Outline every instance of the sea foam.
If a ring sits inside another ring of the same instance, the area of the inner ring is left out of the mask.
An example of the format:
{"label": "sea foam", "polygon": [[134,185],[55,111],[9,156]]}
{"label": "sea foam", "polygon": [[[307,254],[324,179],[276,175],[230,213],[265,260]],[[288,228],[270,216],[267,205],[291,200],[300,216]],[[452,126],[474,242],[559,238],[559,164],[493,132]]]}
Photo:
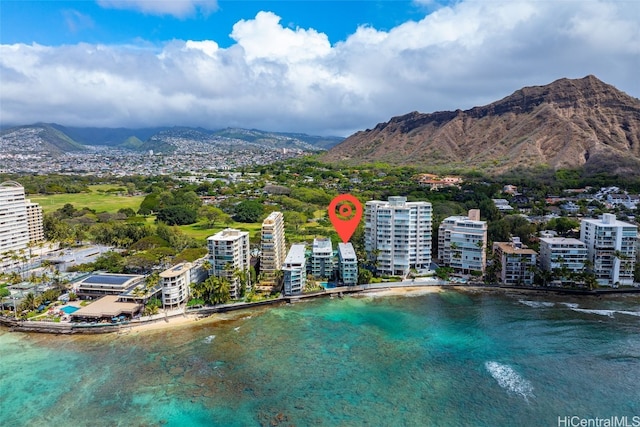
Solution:
{"label": "sea foam", "polygon": [[487,370],[503,389],[521,396],[528,401],[529,398],[535,397],[533,393],[533,387],[530,382],[518,374],[513,368],[508,365],[499,363],[494,361],[487,361],[484,366]]}
{"label": "sea foam", "polygon": [[553,307],[555,304],[552,302],[537,301],[525,300],[518,300],[519,303],[526,305],[533,308],[546,308]]}
{"label": "sea foam", "polygon": [[206,337],[205,337],[203,341],[204,343],[209,344],[215,339],[216,335],[210,335]]}

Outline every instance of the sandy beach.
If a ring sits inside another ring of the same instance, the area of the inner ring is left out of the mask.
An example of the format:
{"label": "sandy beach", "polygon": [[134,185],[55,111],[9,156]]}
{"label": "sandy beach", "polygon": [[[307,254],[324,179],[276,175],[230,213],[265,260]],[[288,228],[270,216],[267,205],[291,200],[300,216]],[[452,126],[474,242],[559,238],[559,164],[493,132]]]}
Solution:
{"label": "sandy beach", "polygon": [[146,322],[142,323],[132,322],[122,328],[123,330],[130,329],[135,332],[141,332],[155,330],[160,330],[197,323],[198,319],[197,316],[193,314],[187,314],[185,315],[180,315],[157,320],[152,322]]}
{"label": "sandy beach", "polygon": [[[188,313],[160,319],[152,322],[136,323],[133,322],[124,327],[123,330],[129,330],[134,333],[178,328],[198,324],[215,322],[228,320],[235,317],[239,314],[237,311],[222,313],[215,313],[203,318],[198,313]],[[352,295],[356,296],[373,297],[405,296],[409,297],[441,292],[445,290],[440,286],[410,286],[406,287],[395,287],[370,290],[357,293]],[[242,308],[242,310],[252,310],[252,308]],[[260,307],[259,310],[264,310],[266,307]],[[328,297],[328,295],[323,295],[319,297]]]}

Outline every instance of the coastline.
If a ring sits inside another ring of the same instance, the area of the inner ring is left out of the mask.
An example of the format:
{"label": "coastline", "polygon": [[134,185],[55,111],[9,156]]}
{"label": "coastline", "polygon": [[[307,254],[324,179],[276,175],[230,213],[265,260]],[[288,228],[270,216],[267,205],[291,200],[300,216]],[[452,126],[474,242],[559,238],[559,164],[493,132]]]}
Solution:
{"label": "coastline", "polygon": [[426,282],[406,282],[398,282],[363,285],[351,287],[332,288],[316,293],[284,297],[253,303],[235,303],[203,308],[189,312],[177,310],[172,313],[162,313],[149,318],[122,324],[106,324],[89,327],[74,325],[70,323],[56,323],[25,321],[19,321],[12,318],[0,317],[0,326],[11,332],[62,334],[117,334],[142,333],[187,327],[199,324],[229,320],[237,315],[240,310],[253,310],[275,304],[282,304],[324,297],[341,297],[345,294],[360,297],[381,298],[398,296],[411,297],[450,291],[479,294],[487,292],[509,294],[536,294],[540,295],[549,293],[570,295],[593,296],[630,294],[628,292],[639,293],[640,290],[596,292],[590,291],[575,291],[560,289],[449,284]]}

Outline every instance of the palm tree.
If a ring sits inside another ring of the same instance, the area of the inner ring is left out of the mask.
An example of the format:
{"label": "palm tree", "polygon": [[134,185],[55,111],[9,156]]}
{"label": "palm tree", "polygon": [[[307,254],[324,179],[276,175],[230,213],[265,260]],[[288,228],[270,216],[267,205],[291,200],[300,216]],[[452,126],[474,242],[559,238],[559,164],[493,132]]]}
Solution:
{"label": "palm tree", "polygon": [[240,284],[239,289],[238,296],[240,297],[244,296],[246,291],[251,289],[251,283],[250,276],[248,270],[242,270],[236,268],[233,272],[233,278]]}
{"label": "palm tree", "polygon": [[203,297],[205,301],[214,304],[226,303],[230,298],[230,286],[228,280],[222,277],[212,276],[202,283]]}
{"label": "palm tree", "polygon": [[202,264],[202,268],[207,272],[207,276],[209,276],[211,274],[210,272],[212,268],[212,265],[210,261],[209,260],[205,260]]}
{"label": "palm tree", "polygon": [[25,298],[21,304],[25,309],[29,310],[33,310],[38,307],[38,304],[37,299],[34,294],[30,292],[25,297]]}

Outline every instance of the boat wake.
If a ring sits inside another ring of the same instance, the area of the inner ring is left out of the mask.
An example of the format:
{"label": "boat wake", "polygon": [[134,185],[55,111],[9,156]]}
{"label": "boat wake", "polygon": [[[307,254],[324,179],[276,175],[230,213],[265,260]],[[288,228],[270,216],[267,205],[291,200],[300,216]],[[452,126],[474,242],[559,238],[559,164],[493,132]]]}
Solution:
{"label": "boat wake", "polygon": [[531,398],[535,397],[533,393],[533,387],[530,382],[519,375],[513,368],[508,365],[499,363],[494,361],[487,361],[484,366],[487,370],[503,389],[507,390],[507,392],[519,395],[527,401]]}

